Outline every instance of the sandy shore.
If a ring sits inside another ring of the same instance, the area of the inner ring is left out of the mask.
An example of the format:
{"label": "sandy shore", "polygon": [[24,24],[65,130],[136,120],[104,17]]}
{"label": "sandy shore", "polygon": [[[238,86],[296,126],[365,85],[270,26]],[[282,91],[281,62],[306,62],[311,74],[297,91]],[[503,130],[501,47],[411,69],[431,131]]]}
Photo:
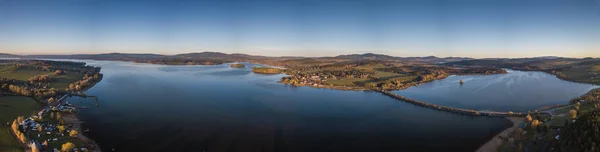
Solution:
{"label": "sandy shore", "polygon": [[500,146],[504,143],[504,139],[508,138],[509,135],[515,131],[524,120],[522,117],[507,117],[513,124],[513,126],[509,128],[506,129],[497,135],[495,136],[489,141],[476,150],[476,152],[497,152],[499,147]]}
{"label": "sandy shore", "polygon": [[84,123],[77,118],[76,114],[67,114],[62,117],[66,124],[73,124],[74,128],[73,129],[77,130],[78,133],[79,131],[78,137],[86,146],[90,151],[91,152],[101,152],[101,150],[100,148],[95,141],[90,139],[83,135],[83,131],[81,127],[81,123]]}

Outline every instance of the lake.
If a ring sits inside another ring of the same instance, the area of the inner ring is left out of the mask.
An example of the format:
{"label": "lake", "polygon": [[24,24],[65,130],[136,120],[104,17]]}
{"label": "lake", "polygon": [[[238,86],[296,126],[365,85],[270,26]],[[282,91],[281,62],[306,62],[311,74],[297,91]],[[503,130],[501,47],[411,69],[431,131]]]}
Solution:
{"label": "lake", "polygon": [[[404,90],[394,91],[394,93],[410,98],[426,102],[453,107],[464,108],[478,110],[511,111],[527,112],[529,110],[533,111],[542,107],[568,103],[572,99],[582,95],[590,90],[599,87],[595,85],[578,83],[566,81],[559,79],[553,75],[542,72],[507,70],[509,74],[485,75],[451,76],[445,79],[439,80],[413,87]],[[460,80],[463,80],[464,84],[460,85]]]}
{"label": "lake", "polygon": [[[294,87],[277,83],[281,75],[262,75],[251,73],[252,64],[242,69],[231,68],[227,65],[205,66],[168,66],[109,61],[94,61],[86,60],[88,64],[102,67],[103,80],[86,92],[99,98],[99,106],[94,108],[91,99],[69,98],[69,102],[90,107],[90,109],[80,109],[79,118],[85,122],[82,127],[91,129],[84,134],[97,141],[104,151],[182,151],[272,151],[293,152],[316,151],[405,151],[409,150],[428,151],[473,151],[492,137],[512,124],[504,118],[473,117],[449,113],[424,108],[401,102],[375,92],[343,91],[302,87]],[[472,84],[468,82],[464,87]]]}

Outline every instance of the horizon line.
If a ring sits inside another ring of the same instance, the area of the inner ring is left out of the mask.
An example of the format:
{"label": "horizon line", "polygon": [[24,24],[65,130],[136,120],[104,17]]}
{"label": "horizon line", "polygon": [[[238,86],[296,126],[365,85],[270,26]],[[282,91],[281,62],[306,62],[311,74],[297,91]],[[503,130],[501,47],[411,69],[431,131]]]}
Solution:
{"label": "horizon line", "polygon": [[426,57],[449,58],[460,58],[483,59],[508,59],[531,58],[549,57],[568,58],[573,58],[577,59],[590,58],[600,58],[600,57],[591,56],[583,57],[562,56],[552,55],[527,56],[519,57],[480,57],[458,56],[443,56],[445,57],[433,55],[417,56],[398,56],[390,55],[382,53],[372,53],[374,52],[358,53],[340,54],[333,56],[303,56],[299,55],[295,56],[294,55],[286,56],[281,56],[259,55],[243,53],[227,53],[215,51],[202,51],[200,52],[192,52],[172,54],[165,54],[145,52],[143,53],[137,52],[139,53],[123,53],[117,52],[95,53],[70,53],[72,54],[67,53],[47,54],[20,54],[4,53],[0,53],[0,54],[4,54],[22,56],[39,56],[62,55],[91,55],[114,54],[127,54],[131,55],[140,54],[148,54],[155,55],[172,56],[185,54],[200,53],[219,53],[231,55],[234,54],[240,54],[253,56],[274,57],[290,57],[313,58],[320,58],[335,57],[345,55],[363,55],[367,54],[384,55],[394,57],[408,58],[413,57]]}

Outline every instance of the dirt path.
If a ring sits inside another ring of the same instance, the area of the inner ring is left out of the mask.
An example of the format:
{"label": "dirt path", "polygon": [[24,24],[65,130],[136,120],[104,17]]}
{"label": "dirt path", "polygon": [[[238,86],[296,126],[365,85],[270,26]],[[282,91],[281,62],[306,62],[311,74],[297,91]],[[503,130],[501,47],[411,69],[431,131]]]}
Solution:
{"label": "dirt path", "polygon": [[476,152],[497,152],[499,147],[500,146],[504,143],[504,139],[508,138],[509,134],[515,131],[524,120],[523,118],[519,117],[507,117],[513,124],[513,126],[509,128],[506,129],[497,135],[495,136],[489,141],[480,147]]}

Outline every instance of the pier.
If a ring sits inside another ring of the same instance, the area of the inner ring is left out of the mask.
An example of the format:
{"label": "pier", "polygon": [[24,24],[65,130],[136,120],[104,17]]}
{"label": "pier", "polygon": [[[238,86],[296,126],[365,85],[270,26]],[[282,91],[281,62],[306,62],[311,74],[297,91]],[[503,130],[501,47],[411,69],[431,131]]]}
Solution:
{"label": "pier", "polygon": [[[79,92],[71,92],[67,95],[70,97],[74,96],[78,96],[82,98],[93,98],[94,102],[94,106],[97,107],[99,106],[98,101],[98,97],[96,96],[92,96],[85,94],[87,93]],[[86,109],[88,107],[77,107],[80,108]]]}
{"label": "pier", "polygon": [[391,92],[386,90],[373,90],[393,98],[399,100],[419,106],[436,110],[454,113],[466,115],[477,116],[499,117],[506,117],[510,116],[513,117],[524,117],[528,114],[520,113],[512,113],[512,114],[508,112],[499,112],[487,110],[478,110],[466,109],[450,107],[439,105],[433,104],[404,97]]}

